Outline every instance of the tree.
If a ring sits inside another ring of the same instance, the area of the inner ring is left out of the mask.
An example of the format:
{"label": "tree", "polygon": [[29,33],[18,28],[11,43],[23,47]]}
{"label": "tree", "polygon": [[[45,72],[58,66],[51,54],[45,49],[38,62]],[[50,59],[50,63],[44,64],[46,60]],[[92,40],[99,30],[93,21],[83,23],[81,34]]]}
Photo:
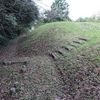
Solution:
{"label": "tree", "polygon": [[46,18],[44,18],[44,21],[45,23],[58,21],[63,21],[63,19],[61,19],[58,15],[55,10],[46,10],[44,13]]}
{"label": "tree", "polygon": [[51,7],[51,11],[55,11],[57,15],[58,19],[58,21],[63,20],[68,20],[69,16],[68,18],[69,10],[68,12],[69,7],[68,9],[69,5],[66,1],[67,0],[55,0],[52,5]]}
{"label": "tree", "polygon": [[80,22],[84,22],[84,19],[81,17],[80,17],[75,21]]}
{"label": "tree", "polygon": [[[19,35],[20,35],[20,31],[24,29],[25,28],[29,27],[31,22],[33,21],[34,23],[38,18],[39,12],[37,6],[34,4],[36,3],[31,0],[0,0],[0,39],[5,41],[5,39],[8,40],[14,38]],[[0,43],[3,43],[2,40]]]}

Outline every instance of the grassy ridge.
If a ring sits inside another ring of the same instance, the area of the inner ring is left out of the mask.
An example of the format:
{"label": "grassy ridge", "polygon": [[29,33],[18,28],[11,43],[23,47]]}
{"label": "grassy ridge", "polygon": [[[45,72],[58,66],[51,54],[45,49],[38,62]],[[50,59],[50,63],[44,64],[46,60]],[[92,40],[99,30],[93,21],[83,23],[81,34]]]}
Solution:
{"label": "grassy ridge", "polygon": [[[54,22],[56,23],[51,23],[41,26],[33,31],[30,32],[30,34],[22,36],[18,38],[18,54],[15,60],[22,61],[20,60],[25,61],[25,59],[29,62],[27,66],[28,66],[27,71],[23,74],[19,74],[20,67],[23,65],[19,64],[11,65],[7,66],[3,66],[3,67],[0,72],[3,77],[7,77],[7,80],[11,80],[6,82],[3,85],[3,87],[10,87],[15,80],[21,83],[25,83],[24,84],[23,88],[25,89],[20,95],[20,91],[18,91],[19,93],[15,95],[16,98],[20,98],[17,100],[26,100],[31,99],[38,100],[36,99],[43,100],[55,100],[61,97],[66,100],[99,100],[100,98],[100,44],[100,25],[99,23],[95,23],[65,22]],[[59,58],[55,61],[50,57],[49,52],[53,53]],[[61,50],[65,55],[63,56],[55,51],[56,50]],[[78,39],[81,37],[85,38],[90,40],[88,41],[83,41]],[[78,41],[84,43],[82,44],[83,45],[74,43],[73,41]],[[62,46],[66,46],[71,50],[69,51],[65,50]],[[71,44],[78,46],[76,48],[70,45]],[[13,82],[9,84],[10,81],[14,81]],[[5,97],[8,98],[9,97],[9,95]],[[11,75],[9,74],[12,73]]]}
{"label": "grassy ridge", "polygon": [[[65,92],[67,99],[86,99],[90,100],[95,99],[95,100],[100,99],[99,97],[100,93],[99,95],[100,76],[99,78],[100,70],[100,49],[100,44],[99,46],[100,40],[100,24],[94,23],[68,23],[64,22],[60,23],[59,22],[57,23],[53,23],[45,25],[47,26],[42,26],[38,29],[36,31],[42,30],[42,28],[45,28],[45,30],[43,29],[44,30],[43,33],[48,34],[51,36],[48,38],[51,38],[55,41],[50,41],[55,43],[56,49],[61,49],[62,51],[61,47],[62,45],[66,45],[70,42],[71,44],[73,40],[77,40],[77,37],[83,37],[89,39],[89,41],[88,42],[84,42],[84,44],[79,46],[80,45],[76,45],[79,47],[76,49],[74,48],[73,52],[67,52],[66,57],[58,55],[57,55],[59,58],[59,60],[55,62],[55,64],[59,71],[65,84]],[[69,46],[69,48],[73,48],[71,47]],[[49,31],[48,29],[49,26]],[[83,42],[82,40],[81,42]]]}
{"label": "grassy ridge", "polygon": [[88,46],[89,48],[89,46],[99,42],[100,32],[100,24],[98,23],[84,23],[68,22],[55,22],[57,23],[52,23],[41,26],[33,31],[27,36],[23,37],[24,38],[26,37],[27,39],[20,45],[19,50],[22,54],[23,49],[25,52],[25,48],[29,50],[30,52],[33,51],[40,54],[41,53],[43,54],[48,52],[51,48],[52,52],[53,50],[60,47],[65,44],[65,45],[74,40],[76,40],[78,39],[74,37],[82,37],[90,39],[91,40],[87,43],[79,47],[81,48],[81,49],[85,47],[83,46]]}
{"label": "grassy ridge", "polygon": [[[47,54],[48,52],[49,51],[54,53],[56,49],[63,51],[65,54],[65,56],[60,55],[56,53],[54,54],[59,58],[58,60],[54,62],[62,77],[62,79],[65,84],[65,90],[66,98],[68,99],[81,100],[86,99],[90,100],[94,99],[96,100],[100,99],[99,97],[100,75],[100,51],[99,53],[100,49],[100,24],[98,23],[87,23],[65,22],[55,22],[57,23],[52,23],[44,25],[34,30],[33,32],[28,35],[29,39],[21,45],[20,51],[26,50],[25,49],[25,47],[29,49],[32,53],[34,48],[38,49],[34,52],[38,54],[36,55]],[[60,47],[64,45],[65,45],[71,49],[71,51],[69,52]],[[80,37],[82,37],[88,39],[90,40],[87,42],[77,39]],[[83,45],[73,43],[74,39],[75,41],[79,41],[83,43]],[[75,48],[69,45],[69,43],[71,43],[77,46],[77,48]]]}

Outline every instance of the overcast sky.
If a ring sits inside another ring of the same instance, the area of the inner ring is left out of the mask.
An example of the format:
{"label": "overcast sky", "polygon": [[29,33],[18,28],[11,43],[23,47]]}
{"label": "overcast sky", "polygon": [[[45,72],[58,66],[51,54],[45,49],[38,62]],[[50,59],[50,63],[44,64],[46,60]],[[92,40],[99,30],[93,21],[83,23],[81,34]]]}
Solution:
{"label": "overcast sky", "polygon": [[[87,17],[91,17],[92,15],[98,13],[96,12],[100,11],[100,0],[66,0],[69,5],[69,17],[74,20],[78,19],[79,17],[83,17],[83,18]],[[51,3],[55,0],[45,0],[37,1],[39,0],[34,0],[36,3],[45,9],[50,9],[50,6],[53,4]]]}

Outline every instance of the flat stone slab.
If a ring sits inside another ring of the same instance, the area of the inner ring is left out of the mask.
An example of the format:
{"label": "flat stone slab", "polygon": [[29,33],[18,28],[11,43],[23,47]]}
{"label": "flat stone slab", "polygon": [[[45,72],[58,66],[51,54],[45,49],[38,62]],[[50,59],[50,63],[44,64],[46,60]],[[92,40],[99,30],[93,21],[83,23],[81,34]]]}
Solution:
{"label": "flat stone slab", "polygon": [[67,47],[65,46],[64,46],[61,47],[64,48],[69,51],[71,50]]}
{"label": "flat stone slab", "polygon": [[77,41],[73,41],[75,43],[83,45],[82,44],[84,43]]}
{"label": "flat stone slab", "polygon": [[64,53],[62,51],[58,50],[55,51],[58,52],[60,54],[64,55]]}
{"label": "flat stone slab", "polygon": [[90,41],[88,39],[82,38],[77,38],[84,41]]}
{"label": "flat stone slab", "polygon": [[55,60],[57,60],[58,59],[55,54],[51,53],[48,54]]}
{"label": "flat stone slab", "polygon": [[74,47],[77,48],[77,46],[75,45],[70,43],[69,45]]}

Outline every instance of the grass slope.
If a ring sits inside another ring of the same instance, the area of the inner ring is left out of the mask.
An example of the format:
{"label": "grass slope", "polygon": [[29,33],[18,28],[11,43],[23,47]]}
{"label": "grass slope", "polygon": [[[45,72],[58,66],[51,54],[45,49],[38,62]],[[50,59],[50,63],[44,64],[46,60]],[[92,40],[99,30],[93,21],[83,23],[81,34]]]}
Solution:
{"label": "grass slope", "polygon": [[[99,100],[100,98],[100,44],[100,24],[98,23],[87,23],[67,22],[54,22],[56,23],[51,23],[41,26],[30,33],[30,34],[22,36],[18,38],[18,52],[17,57],[12,60],[19,60],[17,61],[25,60],[29,61],[28,66],[26,73],[20,74],[19,72],[21,64],[18,64],[6,66],[6,65],[1,69],[0,70],[2,76],[0,80],[3,85],[4,89],[3,91],[8,91],[10,86],[11,86],[14,81],[19,81],[19,82],[21,86],[19,91],[11,99],[10,96],[6,94],[8,93],[4,93],[5,99],[9,98],[9,100],[32,100],[30,99],[39,100],[91,100]],[[50,52],[56,55],[58,59],[55,61],[50,57],[49,52]],[[55,50],[59,50],[63,52],[65,55],[63,56],[55,51]],[[88,41],[79,40],[80,36],[81,37],[85,38],[90,40]],[[69,51],[65,50],[62,46],[66,46],[71,50]],[[81,44],[83,45],[74,43],[73,41],[78,41],[83,43]],[[70,45],[72,44],[77,46],[77,48],[76,48]]]}
{"label": "grass slope", "polygon": [[100,24],[98,23],[84,23],[68,22],[55,22],[57,23],[52,23],[44,25],[34,30],[34,31],[27,35],[22,38],[19,42],[20,44],[19,49],[19,53],[25,53],[27,56],[27,52],[28,54],[32,54],[29,52],[31,52],[38,55],[47,53],[50,49],[52,51],[59,48],[63,45],[65,44],[65,45],[73,41],[73,40],[77,40],[77,37],[83,37],[91,40],[87,43],[79,47],[85,48],[83,47],[86,46],[84,47],[89,47],[89,46],[99,42],[100,33],[99,35],[100,29]]}

